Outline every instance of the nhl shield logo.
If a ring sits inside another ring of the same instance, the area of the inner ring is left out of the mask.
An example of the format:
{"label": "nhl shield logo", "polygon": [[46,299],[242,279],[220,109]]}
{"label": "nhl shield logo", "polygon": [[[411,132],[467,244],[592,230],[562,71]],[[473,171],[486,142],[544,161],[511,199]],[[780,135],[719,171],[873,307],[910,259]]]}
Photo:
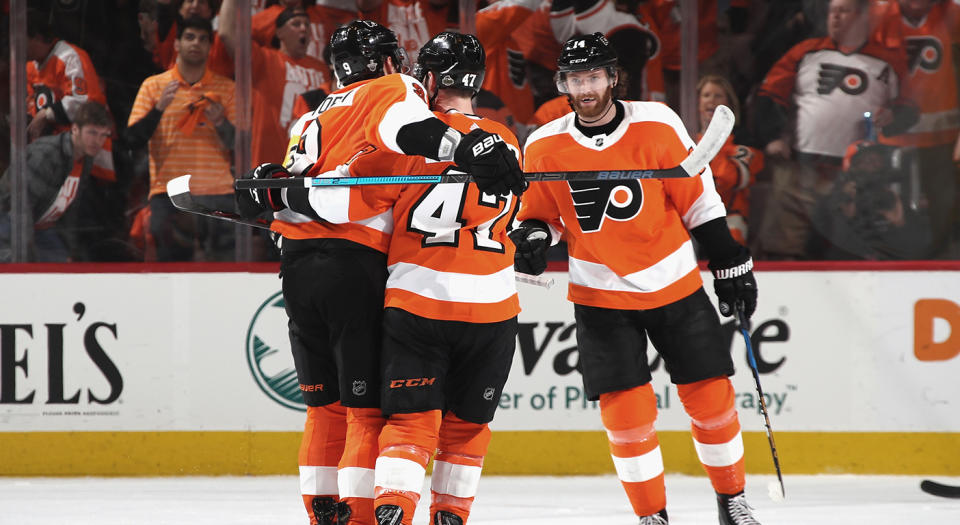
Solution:
{"label": "nhl shield logo", "polygon": [[366,381],[360,380],[354,380],[352,386],[352,393],[357,396],[361,396],[365,394],[367,390],[367,386]]}
{"label": "nhl shield logo", "polygon": [[603,146],[604,142],[604,138],[602,137],[598,137],[595,139],[595,143],[596,147],[599,147]]}
{"label": "nhl shield logo", "polygon": [[483,399],[487,401],[489,401],[493,400],[495,392],[495,389],[492,387],[487,387],[484,391],[483,395]]}

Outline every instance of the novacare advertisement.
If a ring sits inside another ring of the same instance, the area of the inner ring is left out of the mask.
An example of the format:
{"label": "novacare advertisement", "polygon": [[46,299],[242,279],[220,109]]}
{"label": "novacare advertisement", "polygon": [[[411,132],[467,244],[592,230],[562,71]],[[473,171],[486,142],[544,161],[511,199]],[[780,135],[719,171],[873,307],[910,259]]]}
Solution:
{"label": "novacare advertisement", "polygon": [[[4,300],[0,306],[0,431],[300,431],[303,423],[303,406],[290,355],[280,284],[274,273],[41,274],[0,274]],[[759,272],[760,299],[751,334],[770,417],[776,431],[959,432],[960,422],[960,279],[952,272],[789,272]],[[566,300],[566,273],[553,273],[556,284],[551,290],[519,284],[523,310],[515,360],[493,427],[497,430],[601,430],[598,407],[584,399],[579,375],[573,307]],[[763,431],[755,384],[746,360],[744,343],[732,323],[725,319],[725,332],[738,371],[733,379],[744,430]],[[657,430],[688,430],[689,420],[652,346],[647,348],[660,408]],[[704,276],[711,297],[710,276]]]}

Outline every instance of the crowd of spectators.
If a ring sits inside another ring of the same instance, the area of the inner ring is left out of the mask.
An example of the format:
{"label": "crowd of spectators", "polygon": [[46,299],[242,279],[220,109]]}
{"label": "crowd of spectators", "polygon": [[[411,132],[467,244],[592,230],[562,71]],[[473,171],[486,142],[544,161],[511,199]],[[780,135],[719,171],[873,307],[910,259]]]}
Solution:
{"label": "crowd of spectators", "polygon": [[[30,215],[34,223],[29,256],[32,261],[166,261],[233,260],[235,226],[175,211],[166,197],[165,183],[175,176],[192,173],[192,190],[212,208],[231,209],[236,138],[249,136],[250,166],[283,159],[288,127],[336,87],[325,51],[332,30],[355,18],[370,18],[394,30],[411,60],[430,36],[459,26],[459,3],[453,0],[251,0],[250,40],[239,38],[236,0],[106,0],[102,2],[31,0],[27,15],[27,99],[23,107],[6,108],[9,97],[0,96],[1,112],[26,111],[28,138],[26,176]],[[701,131],[719,103],[731,107],[738,118],[734,133],[711,165],[734,235],[762,260],[868,260],[955,259],[960,257],[960,227],[958,174],[960,122],[957,69],[960,40],[960,2],[953,0],[702,0],[697,2],[698,70],[696,121]],[[487,69],[482,90],[474,100],[477,114],[502,121],[522,140],[535,128],[571,110],[555,89],[554,70],[561,43],[574,34],[604,32],[620,56],[622,99],[662,101],[680,110],[682,2],[677,0],[477,0],[476,33],[485,48]],[[9,150],[1,152],[0,164],[0,261],[10,260]],[[245,101],[235,96],[235,55],[249,46],[252,95]],[[9,1],[2,4],[2,85],[9,90]],[[253,251],[260,259],[273,257],[267,248]],[[268,245],[258,234],[252,242]],[[246,107],[250,123],[241,122]]]}

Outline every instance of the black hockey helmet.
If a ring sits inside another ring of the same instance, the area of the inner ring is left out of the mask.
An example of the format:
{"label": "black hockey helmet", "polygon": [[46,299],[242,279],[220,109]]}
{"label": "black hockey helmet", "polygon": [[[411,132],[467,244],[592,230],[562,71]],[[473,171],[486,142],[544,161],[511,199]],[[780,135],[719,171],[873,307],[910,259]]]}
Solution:
{"label": "black hockey helmet", "polygon": [[607,38],[600,31],[591,34],[574,36],[566,41],[557,60],[558,71],[555,79],[559,93],[567,93],[565,74],[570,72],[587,71],[602,68],[606,68],[612,79],[615,75],[618,58],[616,52]]}
{"label": "black hockey helmet", "polygon": [[336,77],[342,87],[361,80],[379,77],[384,74],[383,66],[386,58],[392,58],[399,71],[406,67],[406,55],[402,47],[400,47],[396,36],[391,30],[370,20],[355,20],[335,30],[331,37],[328,48]]}
{"label": "black hockey helmet", "polygon": [[613,47],[605,36],[600,31],[591,34],[574,36],[565,42],[557,62],[559,73],[589,70],[605,67],[616,67],[618,57]]}
{"label": "black hockey helmet", "polygon": [[425,81],[428,72],[433,72],[438,81],[438,89],[451,88],[469,90],[474,94],[478,93],[483,83],[485,72],[485,54],[482,44],[474,35],[445,31],[435,36],[420,49],[417,61],[411,74],[421,82]]}

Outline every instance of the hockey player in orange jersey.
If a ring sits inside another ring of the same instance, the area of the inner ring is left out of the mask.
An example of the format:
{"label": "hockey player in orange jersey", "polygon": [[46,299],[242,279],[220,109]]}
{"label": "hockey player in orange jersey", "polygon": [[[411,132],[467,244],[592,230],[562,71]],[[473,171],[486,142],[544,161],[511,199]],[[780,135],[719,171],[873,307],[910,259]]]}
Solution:
{"label": "hockey player in orange jersey", "polygon": [[[290,319],[290,337],[298,378],[308,408],[304,436],[299,455],[301,491],[312,524],[374,524],[374,469],[379,451],[377,441],[383,421],[380,408],[380,329],[387,269],[386,254],[394,224],[390,211],[363,218],[344,216],[331,203],[345,194],[337,189],[238,190],[240,212],[249,217],[264,211],[276,212],[271,228],[282,236],[281,267],[285,305]],[[326,98],[316,110],[303,116],[294,127],[287,167],[262,164],[246,177],[328,176],[360,153],[374,151],[383,162],[369,164],[369,170],[355,175],[385,175],[407,155],[418,155],[440,161],[451,161],[473,174],[478,188],[494,195],[523,192],[524,182],[516,156],[491,133],[476,129],[463,134],[441,121],[427,108],[425,88],[414,78],[394,73],[405,67],[405,56],[393,32],[373,22],[360,20],[335,31],[329,46],[337,79],[343,87]]]}
{"label": "hockey player in orange jersey", "polygon": [[[646,351],[647,335],[662,358],[690,418],[695,448],[716,492],[721,525],[759,524],[745,500],[743,447],[731,380],[734,368],[716,312],[704,289],[690,236],[696,239],[709,260],[721,312],[729,317],[739,307],[749,319],[756,306],[757,289],[749,251],[734,241],[724,219],[725,211],[708,167],[701,174],[685,179],[533,183],[517,215],[522,224],[509,235],[517,243],[516,270],[539,275],[546,267],[546,248],[564,238],[569,248],[569,299],[574,303],[583,385],[589,399],[598,400],[614,466],[641,525],[668,524],[662,459],[654,426],[657,408]],[[605,36],[598,33],[568,39],[558,60],[557,89],[570,97],[574,112],[542,126],[529,137],[524,152],[525,171],[668,168],[680,164],[693,144],[677,114],[659,102],[625,102],[614,98],[617,57]]]}

